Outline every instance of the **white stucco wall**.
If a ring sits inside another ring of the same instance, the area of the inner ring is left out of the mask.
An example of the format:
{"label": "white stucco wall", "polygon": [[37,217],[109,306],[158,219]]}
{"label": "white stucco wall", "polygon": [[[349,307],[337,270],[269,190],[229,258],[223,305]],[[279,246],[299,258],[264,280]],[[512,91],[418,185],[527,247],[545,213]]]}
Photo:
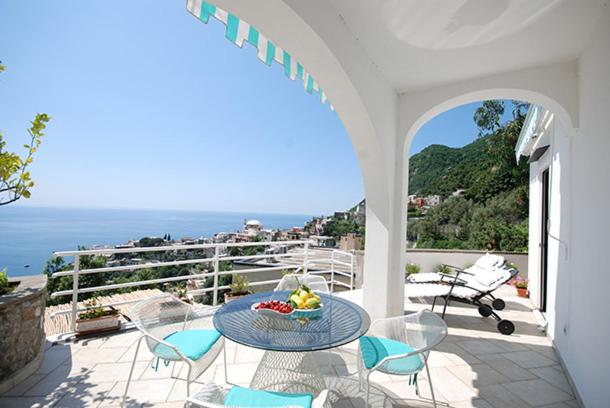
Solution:
{"label": "white stucco wall", "polygon": [[572,199],[571,216],[572,231],[569,249],[569,271],[565,277],[560,277],[558,292],[558,306],[556,319],[555,342],[584,402],[587,407],[608,407],[610,403],[610,389],[608,383],[610,376],[610,319],[607,314],[610,308],[608,301],[610,284],[610,275],[608,269],[608,249],[610,226],[610,183],[608,179],[610,172],[610,47],[610,12],[607,6],[579,61],[580,130],[572,139],[571,195]]}
{"label": "white stucco wall", "polygon": [[534,306],[540,307],[542,302],[540,294],[541,254],[540,248],[542,228],[541,212],[542,202],[542,174],[545,169],[549,169],[549,187],[550,191],[549,204],[549,226],[548,247],[547,306],[546,314],[548,335],[554,339],[563,328],[563,324],[557,324],[557,312],[564,313],[569,303],[562,301],[569,295],[564,289],[569,286],[570,275],[569,270],[570,210],[571,197],[569,184],[571,164],[571,142],[570,131],[560,122],[554,120],[547,130],[550,143],[550,148],[538,161],[530,165],[529,250],[528,266],[530,283],[530,298]]}

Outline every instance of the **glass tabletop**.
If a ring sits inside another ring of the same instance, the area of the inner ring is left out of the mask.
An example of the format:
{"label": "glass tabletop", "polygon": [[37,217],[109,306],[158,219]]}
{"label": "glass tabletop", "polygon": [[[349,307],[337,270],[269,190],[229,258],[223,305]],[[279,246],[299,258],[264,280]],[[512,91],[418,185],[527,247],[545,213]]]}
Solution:
{"label": "glass tabletop", "polygon": [[272,317],[264,316],[251,309],[252,304],[263,301],[272,300],[286,301],[289,291],[278,291],[276,292],[263,292],[239,298],[223,305],[215,314],[213,320],[214,325],[219,332],[228,339],[244,345],[267,350],[293,352],[322,350],[340,346],[355,340],[365,334],[370,325],[370,318],[365,310],[352,302],[336,296],[319,293],[323,305],[321,316],[317,318],[299,320],[292,318]]}

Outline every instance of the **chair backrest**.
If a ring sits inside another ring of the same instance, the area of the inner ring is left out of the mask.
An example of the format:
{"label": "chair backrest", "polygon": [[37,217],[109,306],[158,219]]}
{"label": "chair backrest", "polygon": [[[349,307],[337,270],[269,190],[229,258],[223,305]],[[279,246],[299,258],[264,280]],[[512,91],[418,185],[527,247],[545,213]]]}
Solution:
{"label": "chair backrest", "polygon": [[465,269],[467,271],[472,274],[477,275],[480,273],[484,273],[502,266],[505,262],[505,258],[503,256],[487,253],[482,256],[470,267]]}
{"label": "chair backrest", "polygon": [[[191,317],[192,313],[192,306],[179,300],[170,294],[165,295],[144,300],[136,304],[132,309],[130,313],[131,320],[139,331],[146,336],[146,342],[149,349],[153,354],[157,347],[164,338],[177,331],[183,330]],[[175,358],[179,358],[176,354]]]}
{"label": "chair backrest", "polygon": [[284,275],[274,290],[277,291],[288,290],[293,291],[301,285],[305,285],[317,292],[328,293],[330,292],[328,284],[325,278],[321,276],[314,275],[307,273],[309,274],[290,274]]}
{"label": "chair backrest", "polygon": [[427,309],[419,312],[410,314],[405,316],[375,320],[371,325],[369,331],[369,335],[388,338],[405,343],[412,347],[415,351],[427,355],[429,351],[442,342],[447,335],[447,326],[442,318]]}

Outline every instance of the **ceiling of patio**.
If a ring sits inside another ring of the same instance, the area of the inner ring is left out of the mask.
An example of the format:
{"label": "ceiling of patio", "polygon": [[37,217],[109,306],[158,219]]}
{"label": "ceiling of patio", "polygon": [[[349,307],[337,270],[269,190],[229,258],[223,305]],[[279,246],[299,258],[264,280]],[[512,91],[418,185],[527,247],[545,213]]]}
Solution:
{"label": "ceiling of patio", "polygon": [[400,91],[407,91],[508,71],[576,59],[590,34],[600,10],[607,2],[600,0],[456,0],[452,1],[438,0],[331,0],[332,5],[344,21],[350,31],[384,75]]}

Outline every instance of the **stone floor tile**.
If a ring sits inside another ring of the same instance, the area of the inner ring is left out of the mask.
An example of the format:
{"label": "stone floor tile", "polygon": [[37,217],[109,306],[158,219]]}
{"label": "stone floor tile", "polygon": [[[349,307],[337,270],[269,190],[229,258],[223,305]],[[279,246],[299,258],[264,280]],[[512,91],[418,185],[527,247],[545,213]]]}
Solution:
{"label": "stone floor tile", "polygon": [[41,366],[37,371],[38,374],[47,374],[54,370],[61,364],[71,359],[73,352],[69,346],[61,345],[55,345],[47,349],[45,352]]}
{"label": "stone floor tile", "polygon": [[[175,383],[176,379],[160,379],[156,380],[137,381],[130,383],[128,391],[128,405],[131,406],[138,404],[152,404],[166,402]],[[120,404],[125,390],[126,382],[118,382],[110,391],[100,405],[102,407]]]}
{"label": "stone floor tile", "polygon": [[468,366],[453,366],[448,368],[453,374],[468,386],[476,390],[477,389],[483,386],[509,382],[512,380],[485,364],[473,364]]}
{"label": "stone floor tile", "polygon": [[23,395],[26,391],[37,383],[41,380],[46,377],[46,374],[33,374],[23,381],[16,386],[4,393],[2,396],[11,397],[17,397]]}
{"label": "stone floor tile", "polygon": [[458,378],[447,368],[443,367],[430,369],[430,374],[434,388],[439,390],[448,401],[464,401],[476,397],[477,395],[476,391],[472,388],[468,386]]}
{"label": "stone floor tile", "polygon": [[[131,367],[131,363],[124,362],[126,363],[103,363],[94,365],[87,374],[87,381],[95,383],[98,382],[110,382],[127,381]],[[143,362],[137,362],[134,368],[134,378],[136,379],[140,378],[145,369],[148,367],[148,364]],[[167,377],[169,377],[168,373]]]}
{"label": "stone floor tile", "polygon": [[536,377],[533,373],[523,368],[501,355],[486,355],[479,358],[486,364],[508,378],[513,381],[517,381],[531,379],[535,379]]}
{"label": "stone floor tile", "polygon": [[465,365],[477,363],[481,361],[461,347],[454,343],[443,342],[438,346],[436,350],[443,353],[448,359],[452,361],[454,365]]}
{"label": "stone floor tile", "polygon": [[547,405],[553,403],[561,402],[573,399],[572,395],[562,391],[541,379],[535,379],[537,380],[532,380],[508,383],[503,386],[518,396],[529,404],[533,406]]}
{"label": "stone floor tile", "polygon": [[133,344],[140,338],[141,334],[138,330],[133,330],[109,336],[100,344],[99,348],[128,348]]}
{"label": "stone floor tile", "polygon": [[543,367],[547,366],[551,366],[555,364],[555,362],[533,351],[518,351],[520,352],[504,353],[503,356],[512,361],[521,367],[526,369],[531,368]]}
{"label": "stone floor tile", "polygon": [[531,372],[550,383],[552,385],[573,396],[573,392],[567,378],[562,370],[552,367],[539,367],[541,368],[530,369]]}
{"label": "stone floor tile", "polygon": [[479,398],[475,398],[475,399],[457,402],[451,402],[450,406],[452,407],[450,408],[494,408],[491,404],[483,399]]}
{"label": "stone floor tile", "polygon": [[89,368],[84,366],[70,365],[60,365],[53,371],[27,390],[23,395],[26,396],[46,396],[53,395],[58,397],[63,395],[67,390],[67,388],[87,379]]}
{"label": "stone floor tile", "polygon": [[502,385],[498,384],[496,385],[490,385],[479,388],[479,396],[496,408],[528,408],[532,406],[523,400],[517,395],[511,392]]}
{"label": "stone floor tile", "polygon": [[52,407],[57,401],[57,399],[52,397],[9,397],[7,398],[0,398],[0,407],[15,408],[43,408]]}
{"label": "stone floor tile", "polygon": [[430,368],[435,367],[445,367],[450,366],[455,364],[450,358],[443,353],[437,351],[433,351],[429,353],[428,361],[428,365]]}
{"label": "stone floor tile", "polygon": [[58,401],[57,406],[64,408],[95,407],[99,406],[111,389],[115,386],[116,382],[100,382],[96,383],[82,382],[68,388],[67,393]]}
{"label": "stone floor tile", "polygon": [[87,364],[91,365],[99,363],[110,363],[118,361],[127,349],[111,348],[95,348],[83,347],[73,354],[72,359],[75,363],[82,364]]}
{"label": "stone floor tile", "polygon": [[503,353],[505,350],[497,345],[487,340],[478,339],[476,340],[471,340],[463,341],[456,343],[462,348],[476,357],[486,354],[496,354]]}

